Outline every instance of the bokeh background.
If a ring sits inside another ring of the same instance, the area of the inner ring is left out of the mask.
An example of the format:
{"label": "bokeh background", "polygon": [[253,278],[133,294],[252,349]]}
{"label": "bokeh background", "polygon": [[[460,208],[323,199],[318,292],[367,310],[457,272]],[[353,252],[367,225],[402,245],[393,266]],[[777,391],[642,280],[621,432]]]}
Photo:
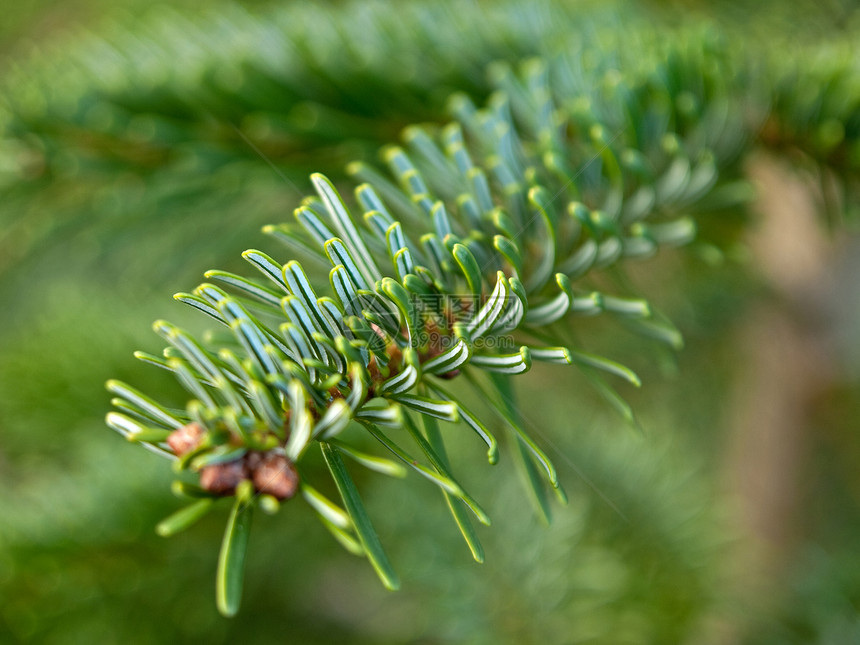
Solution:
{"label": "bokeh background", "polygon": [[[445,121],[444,99],[456,88],[483,102],[490,91],[485,70],[494,59],[515,60],[561,47],[580,30],[610,29],[619,17],[657,32],[683,21],[703,21],[740,43],[814,47],[842,39],[850,45],[823,55],[860,56],[850,44],[860,22],[854,3],[648,3],[634,6],[536,2],[374,2],[153,4],[139,0],[34,0],[3,7],[0,23],[0,642],[5,643],[673,643],[858,643],[860,636],[860,255],[850,224],[831,222],[858,205],[828,199],[828,185],[792,150],[760,151],[744,171],[761,196],[741,215],[750,222],[733,255],[671,253],[640,266],[631,278],[676,322],[687,343],[677,355],[646,344],[615,326],[593,329],[592,347],[630,364],[646,382],[641,391],[624,391],[644,431],[628,429],[575,373],[541,366],[520,382],[524,416],[561,470],[571,504],[555,508],[551,526],[540,525],[508,463],[489,469],[471,441],[461,445],[454,464],[495,521],[481,532],[487,563],[475,565],[432,486],[411,477],[406,485],[368,474],[361,483],[374,520],[405,585],[396,595],[385,591],[366,562],[345,554],[301,504],[255,521],[242,611],[230,621],[217,615],[213,598],[215,566],[226,508],[169,541],[155,536],[154,524],[181,504],[169,492],[170,465],[107,430],[105,379],[119,377],[169,401],[179,396],[162,375],[132,359],[133,349],[160,350],[149,323],[159,317],[198,329],[202,323],[169,296],[195,286],[207,268],[241,269],[240,251],[251,246],[288,259],[258,232],[262,225],[287,219],[317,170],[342,181],[346,161],[368,159],[412,122]],[[555,5],[565,7],[568,22],[553,21]]]}

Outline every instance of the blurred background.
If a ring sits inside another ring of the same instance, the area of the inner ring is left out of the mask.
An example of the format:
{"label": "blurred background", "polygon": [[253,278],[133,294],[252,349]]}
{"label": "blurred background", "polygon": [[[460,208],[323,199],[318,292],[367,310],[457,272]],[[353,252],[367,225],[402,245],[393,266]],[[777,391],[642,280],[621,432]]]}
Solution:
{"label": "blurred background", "polygon": [[[286,506],[276,517],[258,516],[252,536],[242,611],[232,620],[218,616],[214,601],[214,572],[226,509],[169,541],[155,536],[154,525],[181,504],[169,491],[170,465],[106,429],[106,378],[124,379],[161,399],[181,404],[169,380],[131,358],[132,350],[160,351],[149,323],[159,317],[199,330],[201,322],[169,296],[194,287],[208,268],[241,269],[240,251],[251,246],[288,260],[258,229],[289,217],[316,170],[342,181],[348,160],[371,159],[410,122],[445,122],[445,99],[456,89],[483,103],[491,90],[484,70],[491,61],[551,53],[582,31],[612,29],[618,17],[656,32],[685,21],[703,21],[738,42],[738,56],[757,56],[745,43],[788,49],[803,46],[857,66],[855,3],[665,3],[603,5],[565,2],[399,2],[395,10],[381,2],[151,4],[142,0],[33,0],[4,7],[0,30],[0,643],[648,643],[859,643],[860,631],[860,251],[846,224],[831,224],[858,203],[831,198],[830,181],[796,150],[776,146],[753,153],[743,171],[760,196],[742,216],[751,222],[739,240],[745,252],[717,258],[675,251],[638,267],[632,279],[681,328],[687,345],[675,356],[610,326],[594,330],[593,348],[627,363],[644,378],[642,391],[623,390],[644,428],[641,434],[624,426],[576,373],[541,365],[519,383],[527,423],[558,464],[571,501],[541,526],[508,463],[489,468],[472,442],[464,441],[453,464],[495,523],[479,530],[487,562],[474,564],[434,487],[411,476],[407,486],[368,474],[361,483],[372,516],[404,583],[396,595],[383,590],[370,566],[342,551],[303,505]],[[860,130],[856,115],[844,134]],[[824,49],[841,38],[848,47]],[[787,96],[810,90],[799,83]]]}

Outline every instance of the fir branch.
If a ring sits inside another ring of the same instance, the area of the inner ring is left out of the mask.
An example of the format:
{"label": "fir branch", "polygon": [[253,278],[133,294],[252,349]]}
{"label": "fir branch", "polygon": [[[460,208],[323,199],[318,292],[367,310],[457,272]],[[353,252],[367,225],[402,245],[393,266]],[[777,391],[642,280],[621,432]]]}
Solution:
{"label": "fir branch", "polygon": [[[611,399],[619,396],[590,370],[598,369],[638,385],[638,377],[614,361],[566,345],[553,323],[597,314],[647,322],[653,314],[644,300],[595,291],[588,283],[596,272],[693,240],[691,213],[707,211],[710,199],[727,185],[717,169],[731,167],[735,151],[706,145],[723,141],[736,124],[726,118],[704,131],[684,127],[664,111],[678,92],[698,92],[703,122],[711,124],[713,70],[686,78],[687,86],[664,74],[638,74],[618,80],[612,98],[585,111],[572,100],[581,61],[567,59],[554,66],[559,81],[551,84],[548,66],[529,60],[518,73],[496,65],[492,74],[502,90],[481,110],[462,94],[450,101],[458,121],[442,129],[410,127],[404,134],[408,148],[390,147],[384,151],[388,177],[359,163],[349,169],[359,181],[353,206],[323,174],[311,176],[316,192],[295,211],[295,222],[266,230],[312,257],[328,258],[331,296],[323,295],[298,261],[283,263],[252,249],[243,256],[258,272],[254,279],[213,270],[205,274],[227,289],[206,282],[190,293],[175,296],[228,328],[232,339],[206,345],[166,322],[155,328],[170,344],[164,360],[141,356],[173,372],[191,397],[184,411],[170,411],[125,384],[110,382],[122,410],[108,415],[108,425],[152,449],[175,458],[176,469],[199,472],[201,488],[214,495],[236,495],[236,508],[258,504],[272,511],[301,487],[313,491],[298,475],[307,451],[320,446],[344,503],[345,521],[336,524],[326,511],[320,518],[350,550],[366,554],[387,587],[396,587],[396,579],[340,454],[354,451],[336,438],[353,422],[397,459],[440,487],[474,556],[481,560],[481,548],[458,506],[460,502],[484,524],[489,517],[449,471],[443,435],[434,429],[436,420],[467,425],[487,444],[490,464],[498,458],[493,421],[474,415],[443,383],[464,376],[476,387],[482,373],[490,376],[485,400],[497,411],[523,459],[537,500],[545,484],[565,499],[552,461],[519,421],[510,401],[509,377],[527,372],[535,360],[581,367]],[[229,527],[222,550],[218,608],[231,615],[239,602],[237,545],[246,543],[245,524],[240,542]],[[649,113],[665,115],[653,128],[636,131],[627,126]],[[403,427],[430,464],[419,463],[398,437]],[[628,163],[634,149],[652,151],[644,177],[641,165]],[[212,506],[197,502],[180,516],[197,519]],[[304,494],[317,511],[332,507]],[[410,416],[425,418],[425,437]],[[379,457],[358,458],[369,466]]]}

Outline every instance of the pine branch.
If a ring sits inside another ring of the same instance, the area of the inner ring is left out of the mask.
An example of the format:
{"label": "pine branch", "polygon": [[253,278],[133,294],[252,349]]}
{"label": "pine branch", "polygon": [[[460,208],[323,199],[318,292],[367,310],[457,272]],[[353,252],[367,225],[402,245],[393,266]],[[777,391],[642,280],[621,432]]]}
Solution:
{"label": "pine branch", "polygon": [[[403,135],[409,150],[394,145],[384,150],[388,175],[358,163],[348,169],[359,181],[352,207],[324,175],[311,176],[316,191],[295,212],[295,221],[265,229],[305,257],[324,258],[330,263],[328,296],[294,259],[284,264],[255,249],[242,254],[258,273],[250,278],[220,271],[206,272],[211,282],[176,297],[229,329],[229,337],[207,345],[165,321],[154,328],[170,344],[162,357],[139,354],[140,358],[174,373],[191,398],[184,410],[169,410],[126,384],[109,382],[119,410],[108,414],[108,424],[133,441],[174,460],[176,470],[200,473],[198,497],[236,496],[236,509],[255,504],[270,512],[300,492],[340,542],[369,559],[387,587],[398,585],[341,455],[377,470],[396,472],[398,460],[439,487],[473,555],[480,561],[482,550],[464,510],[486,525],[489,517],[449,470],[443,434],[434,429],[437,422],[462,423],[486,446],[489,464],[498,458],[498,442],[490,428],[501,428],[520,450],[535,499],[544,500],[546,486],[564,499],[554,464],[520,421],[510,402],[509,380],[540,361],[582,368],[613,405],[626,405],[601,373],[639,386],[639,378],[623,365],[566,344],[555,323],[573,324],[581,316],[610,316],[633,322],[649,334],[662,326],[645,300],[596,290],[590,280],[599,271],[691,242],[696,232],[692,213],[705,212],[730,182],[736,147],[724,145],[737,124],[710,116],[715,71],[695,76],[692,66],[681,88],[669,74],[637,74],[629,85],[617,78],[611,98],[586,108],[573,102],[575,83],[550,83],[548,66],[531,60],[518,72],[496,65],[493,79],[502,90],[480,111],[462,94],[450,101],[458,121],[441,129],[409,127]],[[299,475],[308,451],[321,449],[343,502],[342,508]],[[678,91],[693,93],[708,129],[682,127],[666,109]],[[235,612],[241,568],[227,564],[220,568],[219,607],[227,614]],[[350,423],[361,428],[395,459],[358,454],[342,436]],[[481,418],[463,404],[459,386],[453,394],[447,383],[462,383],[482,395],[499,419]],[[214,505],[197,501],[165,523],[170,533],[197,519]],[[221,562],[235,562],[246,539],[234,540],[230,523]],[[555,67],[560,79],[578,76],[577,60],[567,60]],[[663,115],[652,128],[628,128],[648,114]],[[422,464],[405,444],[408,438],[425,458]]]}
{"label": "pine branch", "polygon": [[[115,232],[103,254],[120,258],[126,281],[157,290],[162,275],[177,281],[179,264],[194,265],[196,244],[210,255],[231,244],[248,212],[264,218],[280,211],[283,178],[300,183],[311,169],[327,172],[346,200],[356,235],[343,235],[319,193],[295,222],[266,229],[291,250],[276,262],[254,252],[245,255],[265,273],[251,278],[219,270],[206,273],[213,285],[181,298],[228,328],[204,343],[164,322],[156,327],[171,345],[162,357],[138,353],[139,359],[174,372],[193,400],[182,411],[170,409],[117,382],[113,426],[202,480],[174,482],[174,490],[190,502],[157,526],[164,536],[188,527],[229,497],[233,505],[218,567],[218,605],[224,613],[236,612],[241,588],[242,551],[252,505],[270,514],[293,496],[306,501],[336,540],[352,553],[367,556],[389,588],[396,580],[350,474],[357,464],[397,478],[412,469],[438,487],[474,559],[484,559],[472,518],[488,524],[488,514],[461,483],[452,444],[437,421],[457,422],[486,453],[488,462],[519,458],[537,513],[550,517],[557,475],[541,436],[530,437],[510,402],[513,380],[497,370],[526,370],[537,359],[578,367],[622,418],[635,425],[633,409],[612,386],[620,380],[639,386],[633,371],[570,340],[584,317],[618,318],[625,326],[677,349],[681,334],[637,295],[609,293],[604,269],[619,270],[665,246],[684,245],[699,227],[708,241],[724,229],[725,208],[750,194],[735,167],[752,145],[796,153],[821,177],[834,211],[856,209],[858,106],[853,34],[848,31],[826,46],[689,27],[654,33],[651,16],[618,16],[557,3],[494,3],[489,15],[469,3],[440,1],[397,6],[340,3],[336,16],[311,4],[258,15],[221,5],[205,20],[171,12],[41,52],[4,73],[0,115],[1,268],[31,269],[22,257],[51,254],[44,241],[52,234],[64,252],[68,231],[97,229],[94,214]],[[656,541],[688,589],[669,581],[675,599],[699,599],[700,555],[684,554],[679,536],[709,499],[703,495],[679,512],[677,499],[630,470],[639,446],[600,468],[609,489],[650,522],[665,516]],[[443,97],[451,87],[465,93],[450,102],[461,128],[409,128],[404,152],[387,148],[388,174],[357,163],[354,173],[373,187],[383,206],[352,201],[338,170],[345,158],[393,138],[404,122],[439,121]],[[105,511],[86,495],[66,493],[67,481],[53,472],[39,477],[70,521],[84,527]],[[29,370],[40,388],[59,373],[50,361],[34,361],[24,347],[35,341],[29,327],[10,353],[20,362],[7,379],[12,386]],[[38,520],[26,495],[9,499],[3,536],[30,545],[27,524]],[[146,248],[131,225],[149,222],[152,211],[171,219],[171,236]],[[503,308],[485,335],[474,338],[475,307],[494,302]],[[318,447],[327,454],[335,487],[328,487],[305,457]],[[643,598],[655,598],[651,577],[632,568]],[[537,56],[519,72],[487,62]],[[460,402],[464,391],[478,392],[488,405],[467,409]],[[62,328],[47,334],[67,362],[70,358]],[[557,587],[523,596],[527,603],[562,596]],[[301,265],[280,262],[300,258],[316,293],[305,299]],[[329,290],[317,268],[341,262]],[[232,235],[199,237],[200,226],[229,227]],[[532,567],[507,573],[519,592]],[[505,331],[518,303],[525,313],[518,326]],[[41,390],[27,407],[47,415]],[[682,632],[676,604],[672,604],[671,635]],[[67,309],[52,302],[53,319],[72,319]],[[483,112],[470,103],[498,90]],[[342,507],[320,492],[335,489],[344,497]],[[587,561],[594,587],[606,583]],[[357,238],[367,246],[367,258],[352,247]],[[96,465],[88,443],[79,453]],[[474,617],[475,600],[460,609]],[[369,455],[370,441],[385,449]],[[92,364],[89,346],[80,356]]]}

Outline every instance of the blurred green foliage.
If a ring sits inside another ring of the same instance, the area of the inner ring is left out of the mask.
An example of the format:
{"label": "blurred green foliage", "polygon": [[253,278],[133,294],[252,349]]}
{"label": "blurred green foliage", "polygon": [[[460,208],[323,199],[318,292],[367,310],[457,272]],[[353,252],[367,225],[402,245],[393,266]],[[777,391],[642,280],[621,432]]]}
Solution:
{"label": "blurred green foliage", "polygon": [[[688,345],[678,357],[665,356],[608,328],[599,342],[631,360],[648,385],[630,396],[647,434],[639,437],[618,426],[580,378],[540,369],[522,384],[527,418],[559,464],[572,500],[547,529],[537,524],[508,464],[472,473],[477,448],[464,440],[455,462],[496,522],[480,534],[488,556],[480,567],[471,561],[431,485],[393,486],[366,476],[370,511],[406,583],[398,594],[385,593],[366,564],[344,553],[299,504],[259,523],[252,540],[243,611],[233,621],[219,617],[210,599],[223,517],[217,514],[172,540],[157,538],[152,527],[178,504],[166,493],[170,467],[103,428],[107,397],[100,386],[108,376],[132,380],[165,401],[175,396],[162,378],[129,360],[131,349],[158,347],[147,321],[164,316],[182,323],[188,314],[167,296],[192,284],[206,267],[231,268],[240,249],[259,243],[259,226],[284,219],[307,188],[307,172],[324,171],[341,178],[343,162],[372,156],[409,122],[444,120],[444,100],[454,88],[483,101],[490,88],[483,71],[493,59],[544,54],[577,32],[614,24],[614,11],[565,3],[451,3],[400,3],[396,13],[379,3],[214,5],[200,11],[125,1],[125,16],[111,3],[83,0],[57,6],[37,2],[12,9],[0,32],[1,68],[0,215],[0,642],[73,643],[229,642],[372,643],[681,643],[737,625],[737,643],[852,643],[860,636],[860,574],[854,537],[860,527],[856,429],[858,386],[849,382],[820,406],[820,434],[806,478],[808,515],[778,602],[741,606],[732,595],[741,541],[720,479],[725,403],[739,364],[731,331],[761,291],[743,267],[715,268],[689,257],[651,279],[668,284],[655,297],[685,333]],[[859,121],[841,118],[857,108],[857,42],[844,37],[822,45],[836,14],[848,32],[858,21],[847,2],[816,10],[797,5],[816,27],[794,42],[789,10],[769,2],[747,26],[726,6],[712,29],[767,34],[777,52],[789,41],[818,53],[797,79],[789,59],[774,101],[784,118],[770,124],[775,148],[813,151],[833,168],[857,167]],[[653,20],[655,32],[679,18],[673,5],[622,7],[627,21]],[[798,101],[799,87],[815,98],[826,75],[848,87],[819,102]],[[130,58],[109,70],[105,41]],[[38,51],[23,56],[25,39]]]}

